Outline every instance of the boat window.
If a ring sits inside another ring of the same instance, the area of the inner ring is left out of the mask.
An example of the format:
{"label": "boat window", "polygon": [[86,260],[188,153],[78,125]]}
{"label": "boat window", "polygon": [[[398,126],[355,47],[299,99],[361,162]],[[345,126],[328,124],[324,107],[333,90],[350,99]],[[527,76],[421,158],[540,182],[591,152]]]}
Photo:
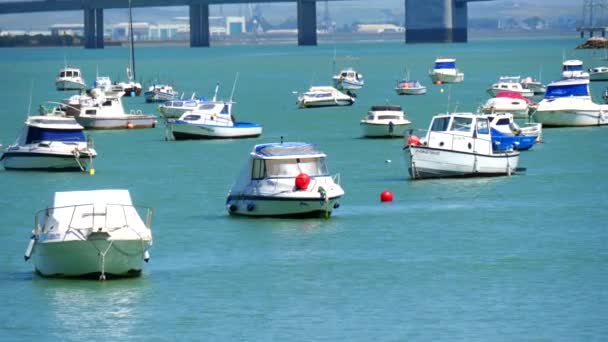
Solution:
{"label": "boat window", "polygon": [[80,129],[51,129],[35,127],[29,127],[27,136],[26,143],[29,143],[41,141],[51,141],[74,142],[82,142],[86,141],[83,131]]}
{"label": "boat window", "polygon": [[67,77],[72,77],[72,72],[71,71],[67,71],[66,74]]}
{"label": "boat window", "polygon": [[74,77],[78,77],[79,75],[78,71],[74,71],[73,74]]}
{"label": "boat window", "polygon": [[480,134],[489,134],[489,124],[487,119],[482,118],[478,118],[477,123],[477,133]]}
{"label": "boat window", "polygon": [[451,128],[451,131],[456,131],[467,132],[471,130],[471,124],[473,119],[471,118],[458,117],[454,117]]}
{"label": "boat window", "polygon": [[106,100],[103,104],[103,106],[110,106],[112,105],[112,101],[110,100]]}
{"label": "boat window", "polygon": [[328,171],[326,166],[324,157],[318,158],[307,158],[287,159],[271,160],[273,159],[266,160],[266,169],[268,177],[294,177],[301,173],[305,173],[312,177],[317,176],[324,176],[328,174]]}
{"label": "boat window", "polygon": [[450,117],[442,117],[440,118],[436,118],[434,119],[431,127],[431,131],[437,131],[441,132],[443,131],[447,131],[450,119]]}
{"label": "boat window", "polygon": [[262,179],[266,177],[266,173],[264,160],[260,159],[254,159],[253,162],[252,172],[252,176],[251,178],[255,180],[258,179]]}
{"label": "boat window", "polygon": [[187,115],[182,119],[185,121],[196,121],[200,119],[201,117],[200,115],[196,115],[190,114],[192,115]]}
{"label": "boat window", "polygon": [[229,109],[228,111],[229,106],[228,105],[224,105],[224,106],[221,111],[220,114],[227,114],[229,113]]}
{"label": "boat window", "polygon": [[511,102],[512,105],[520,105],[520,102],[516,102],[518,101],[514,102]]}
{"label": "boat window", "polygon": [[177,102],[171,102],[170,101],[169,106],[178,107],[180,107],[184,104],[181,102],[175,101]]}
{"label": "boat window", "polygon": [[182,104],[186,107],[196,107],[197,103],[195,102],[185,102]]}
{"label": "boat window", "polygon": [[509,125],[509,121],[510,122],[508,118],[502,118],[497,121],[496,125]]}
{"label": "boat window", "polygon": [[400,118],[399,116],[393,115],[379,115],[378,118],[380,120],[399,120]]}
{"label": "boat window", "polygon": [[449,61],[451,62],[436,62],[435,65],[435,69],[454,69],[455,67],[455,62]]}
{"label": "boat window", "polygon": [[89,109],[85,111],[85,114],[92,115],[96,115],[96,109]]}
{"label": "boat window", "polygon": [[65,72],[60,72],[60,77],[65,77],[65,75],[66,77]]}
{"label": "boat window", "polygon": [[564,65],[563,67],[563,71],[582,71],[583,69],[582,65]]}
{"label": "boat window", "polygon": [[209,110],[207,109],[212,109],[216,106],[213,104],[202,104],[199,108],[200,110],[204,109]]}
{"label": "boat window", "polygon": [[507,89],[509,87],[506,85],[501,85],[500,87],[504,89]]}

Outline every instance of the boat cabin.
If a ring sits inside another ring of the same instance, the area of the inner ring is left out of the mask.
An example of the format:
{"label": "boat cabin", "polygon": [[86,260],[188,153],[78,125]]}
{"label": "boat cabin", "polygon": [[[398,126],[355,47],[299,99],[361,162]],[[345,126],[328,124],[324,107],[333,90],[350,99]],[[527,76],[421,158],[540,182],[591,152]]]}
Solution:
{"label": "boat cabin", "polygon": [[563,66],[562,71],[573,72],[578,72],[583,71],[583,62],[579,60],[568,60],[563,63]]}
{"label": "boat cabin", "polygon": [[342,70],[339,74],[339,78],[342,79],[348,79],[359,80],[363,79],[363,76],[352,69],[348,69],[346,70]]}
{"label": "boat cabin", "polygon": [[438,70],[443,69],[455,69],[456,67],[456,60],[451,58],[447,58],[443,59],[436,59],[434,67],[434,69]]}
{"label": "boat cabin", "polygon": [[424,143],[427,147],[445,150],[487,154],[492,153],[492,145],[489,121],[487,117],[470,113],[454,113],[435,116],[431,121]]}
{"label": "boat cabin", "polygon": [[251,179],[256,180],[276,178],[294,178],[301,173],[306,173],[312,178],[329,176],[329,172],[326,165],[326,156],[323,152],[319,151],[315,145],[306,143],[269,143],[255,146],[251,154]]}
{"label": "boat cabin", "polygon": [[62,69],[60,72],[59,77],[64,78],[74,78],[79,77],[81,76],[80,71],[79,69],[73,68],[65,68],[67,69]]}
{"label": "boat cabin", "polygon": [[386,105],[382,106],[372,106],[369,111],[365,119],[368,120],[400,120],[404,118],[404,114],[401,106],[395,105]]}
{"label": "boat cabin", "polygon": [[86,140],[83,130],[83,127],[76,122],[73,118],[47,117],[31,117],[26,121],[26,125],[19,137],[17,139],[17,145],[35,144],[46,141],[55,141],[67,143],[72,143],[85,142]]}

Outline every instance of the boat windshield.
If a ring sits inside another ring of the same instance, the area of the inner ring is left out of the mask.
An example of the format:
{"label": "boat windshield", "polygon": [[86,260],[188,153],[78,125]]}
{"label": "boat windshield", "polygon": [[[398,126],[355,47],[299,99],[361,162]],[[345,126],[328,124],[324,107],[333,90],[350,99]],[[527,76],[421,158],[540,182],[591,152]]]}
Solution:
{"label": "boat windshield", "polygon": [[469,132],[471,129],[471,125],[473,120],[472,118],[462,117],[454,117],[450,131]]}
{"label": "boat windshield", "polygon": [[441,117],[433,119],[433,121],[431,127],[431,131],[441,132],[446,131],[448,130],[449,120],[450,122],[450,117]]}
{"label": "boat windshield", "polygon": [[488,119],[482,118],[478,118],[477,121],[477,133],[480,134],[489,134],[489,124]]}
{"label": "boat windshield", "polygon": [[82,129],[53,129],[34,127],[29,127],[27,136],[26,141],[27,144],[42,141],[50,141],[73,142],[85,142],[86,140]]}
{"label": "boat windshield", "polygon": [[436,62],[435,65],[435,69],[455,69],[455,62]]}
{"label": "boat windshield", "polygon": [[563,67],[563,71],[582,71],[583,69],[582,65],[564,65]]}
{"label": "boat windshield", "polygon": [[[291,178],[296,176],[301,173],[305,173],[312,177],[319,176],[327,176],[329,173],[325,161],[325,157],[318,157],[314,158],[277,159],[268,159],[264,160],[256,159],[254,162],[254,177],[261,178]],[[263,161],[265,166],[262,169],[261,165],[255,166]],[[263,175],[259,174],[263,171]],[[258,171],[256,176],[256,170]]]}
{"label": "boat windshield", "polygon": [[589,96],[588,86],[585,82],[581,84],[577,84],[555,85],[548,85],[545,95],[545,99],[551,99],[564,97],[577,96]]}

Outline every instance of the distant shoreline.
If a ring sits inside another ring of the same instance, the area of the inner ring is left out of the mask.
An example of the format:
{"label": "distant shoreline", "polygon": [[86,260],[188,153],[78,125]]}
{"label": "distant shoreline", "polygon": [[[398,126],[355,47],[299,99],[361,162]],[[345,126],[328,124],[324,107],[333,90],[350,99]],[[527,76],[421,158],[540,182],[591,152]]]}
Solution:
{"label": "distant shoreline", "polygon": [[[577,38],[577,33],[573,31],[554,30],[532,31],[517,30],[503,31],[469,29],[469,41],[494,39],[541,38],[558,37]],[[297,42],[297,34],[246,34],[238,36],[211,36],[210,46],[249,45],[291,44]],[[8,36],[0,37],[0,47],[58,47],[62,46],[83,47],[83,37],[70,37],[69,41],[60,37],[56,37],[36,35],[34,36],[22,35],[20,36]],[[337,33],[332,35],[324,34],[318,34],[318,43],[323,44],[338,42],[375,43],[382,42],[405,42],[405,33],[395,33]],[[189,40],[149,40],[136,42],[136,46],[189,46]],[[121,41],[105,40],[104,46],[126,46],[129,42]]]}

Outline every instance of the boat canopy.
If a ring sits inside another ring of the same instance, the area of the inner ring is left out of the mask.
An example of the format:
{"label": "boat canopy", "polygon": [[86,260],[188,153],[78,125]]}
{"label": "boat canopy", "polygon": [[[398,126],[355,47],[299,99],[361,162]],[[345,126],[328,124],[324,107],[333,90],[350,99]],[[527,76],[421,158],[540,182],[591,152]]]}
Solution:
{"label": "boat canopy", "polygon": [[551,99],[564,97],[579,96],[589,96],[589,91],[587,83],[557,83],[548,85],[547,89],[545,93],[545,99]]}
{"label": "boat canopy", "polygon": [[435,69],[455,69],[456,67],[455,61],[436,61],[435,64]]}
{"label": "boat canopy", "polygon": [[380,105],[376,106],[372,106],[370,110],[373,111],[402,111],[402,110],[401,106],[395,105]]}
{"label": "boat canopy", "polygon": [[254,153],[261,157],[277,157],[294,156],[307,155],[311,156],[316,155],[320,155],[324,156],[324,153],[317,148],[316,145],[307,143],[295,142],[290,142],[286,143],[273,143],[256,145],[254,148]]}
{"label": "boat canopy", "polygon": [[42,128],[33,126],[29,126],[28,132],[26,140],[26,144],[42,141],[49,141],[72,142],[84,142],[86,141],[84,133],[82,129],[58,129]]}

